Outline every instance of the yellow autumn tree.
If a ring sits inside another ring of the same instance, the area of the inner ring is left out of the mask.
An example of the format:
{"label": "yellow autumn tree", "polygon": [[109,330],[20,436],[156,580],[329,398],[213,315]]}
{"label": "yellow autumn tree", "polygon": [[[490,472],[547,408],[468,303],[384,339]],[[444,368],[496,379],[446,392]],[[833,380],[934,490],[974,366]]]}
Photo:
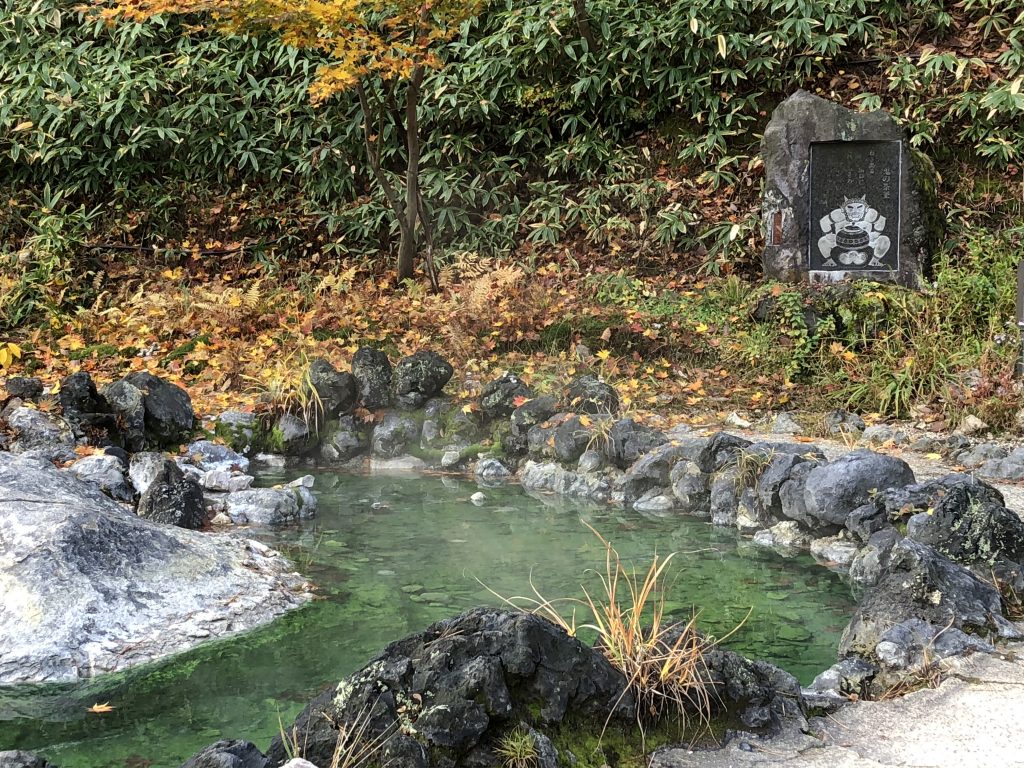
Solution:
{"label": "yellow autumn tree", "polygon": [[[476,14],[483,0],[237,0],[93,0],[99,14],[111,21],[144,21],[158,15],[185,14],[200,17],[205,26],[223,34],[275,35],[290,46],[324,52],[331,61],[320,68],[309,90],[312,103],[321,103],[342,91],[354,91],[361,105],[363,135],[367,162],[397,221],[400,233],[397,269],[399,279],[411,278],[420,244],[426,242],[429,272],[434,276],[430,254],[431,224],[425,210],[419,184],[421,149],[418,109],[424,77],[429,69],[443,66],[439,49],[457,32],[462,22]],[[392,180],[392,169],[383,167],[381,142],[387,119],[394,119],[405,129],[405,167],[398,172],[404,179],[404,190]]]}

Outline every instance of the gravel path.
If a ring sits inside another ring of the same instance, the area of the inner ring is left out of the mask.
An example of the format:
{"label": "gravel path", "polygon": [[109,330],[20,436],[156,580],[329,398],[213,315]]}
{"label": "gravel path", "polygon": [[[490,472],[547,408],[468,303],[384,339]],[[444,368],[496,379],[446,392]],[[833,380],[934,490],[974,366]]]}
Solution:
{"label": "gravel path", "polygon": [[939,688],[921,690],[890,701],[852,703],[829,717],[812,719],[809,734],[793,729],[771,740],[738,736],[723,749],[714,751],[667,750],[654,756],[650,768],[740,768],[744,766],[777,765],[795,768],[877,768],[884,765],[905,768],[983,768],[1024,766],[1024,736],[1020,733],[1024,716],[1024,664],[1014,659],[1012,646],[1002,658],[982,654],[955,660]]}

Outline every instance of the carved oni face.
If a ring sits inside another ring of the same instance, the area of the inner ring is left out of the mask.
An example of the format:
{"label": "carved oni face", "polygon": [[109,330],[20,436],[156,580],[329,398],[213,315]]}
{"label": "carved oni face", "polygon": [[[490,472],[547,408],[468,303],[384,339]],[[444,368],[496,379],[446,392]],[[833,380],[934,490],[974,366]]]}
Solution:
{"label": "carved oni face", "polygon": [[867,211],[866,199],[862,197],[860,198],[844,198],[844,204],[843,208],[844,214],[848,221],[855,222],[861,221],[865,218]]}

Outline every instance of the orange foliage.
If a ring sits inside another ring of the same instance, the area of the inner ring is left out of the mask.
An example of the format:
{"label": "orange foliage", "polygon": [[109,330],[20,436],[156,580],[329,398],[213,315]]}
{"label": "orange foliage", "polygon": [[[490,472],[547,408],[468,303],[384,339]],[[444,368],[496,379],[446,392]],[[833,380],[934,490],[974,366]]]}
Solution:
{"label": "orange foliage", "polygon": [[157,15],[178,14],[197,14],[208,18],[210,27],[224,34],[274,34],[291,47],[321,51],[332,59],[332,63],[321,68],[310,90],[312,101],[319,102],[340,91],[353,87],[366,75],[375,74],[386,80],[406,80],[419,67],[437,67],[441,63],[435,48],[457,32],[460,24],[477,13],[480,6],[479,0],[317,0],[111,0],[93,0],[99,14],[109,20],[143,21]]}

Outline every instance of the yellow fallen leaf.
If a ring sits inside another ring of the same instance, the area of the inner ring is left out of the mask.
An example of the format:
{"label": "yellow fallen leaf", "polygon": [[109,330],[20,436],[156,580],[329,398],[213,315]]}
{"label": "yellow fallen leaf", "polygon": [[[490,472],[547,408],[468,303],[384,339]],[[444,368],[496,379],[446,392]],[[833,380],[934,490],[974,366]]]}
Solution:
{"label": "yellow fallen leaf", "polygon": [[929,453],[925,455],[925,458],[932,460],[941,460],[942,458],[941,454],[937,453]]}
{"label": "yellow fallen leaf", "polygon": [[114,707],[109,704],[109,702],[104,703],[97,703],[93,705],[85,711],[92,713],[108,713],[113,711]]}
{"label": "yellow fallen leaf", "polygon": [[695,328],[696,333],[705,333],[709,331],[709,326],[703,323],[699,323]]}

